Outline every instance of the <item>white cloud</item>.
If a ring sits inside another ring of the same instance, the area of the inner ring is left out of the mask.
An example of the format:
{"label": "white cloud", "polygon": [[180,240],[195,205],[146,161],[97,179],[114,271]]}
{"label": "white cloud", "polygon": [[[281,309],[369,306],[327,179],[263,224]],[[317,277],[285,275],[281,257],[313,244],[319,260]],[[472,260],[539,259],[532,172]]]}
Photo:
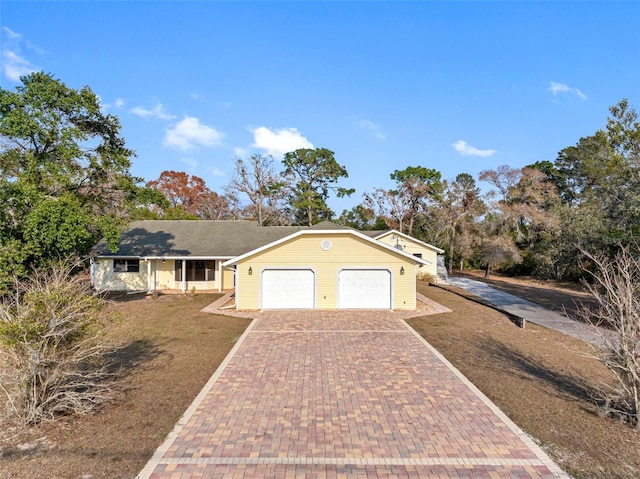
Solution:
{"label": "white cloud", "polygon": [[249,148],[235,147],[233,149],[235,157],[243,157],[249,155]]}
{"label": "white cloud", "polygon": [[473,156],[488,157],[494,155],[498,151],[493,149],[487,149],[481,150],[472,146],[468,145],[466,141],[462,140],[458,140],[452,145],[455,150],[464,156]]}
{"label": "white cloud", "polygon": [[5,26],[4,25],[3,30],[9,39],[19,39],[23,36],[21,34],[13,31],[9,28]]}
{"label": "white cloud", "polygon": [[175,116],[168,113],[160,102],[156,102],[156,105],[151,109],[147,109],[141,106],[137,106],[131,109],[131,114],[132,113],[143,118],[148,118],[152,117],[164,120],[171,120],[176,118]]}
{"label": "white cloud", "polygon": [[548,90],[552,92],[553,95],[557,95],[563,93],[575,94],[580,99],[584,100],[588,97],[579,89],[570,87],[568,85],[551,81],[550,85]]}
{"label": "white cloud", "polygon": [[212,175],[218,177],[225,176],[225,174],[223,171],[216,167],[214,167],[211,171]]}
{"label": "white cloud", "polygon": [[163,142],[165,146],[185,150],[193,149],[198,146],[213,147],[221,144],[224,134],[211,127],[201,124],[197,118],[193,117],[185,116],[185,118],[176,124],[173,128],[166,130],[165,136]]}
{"label": "white cloud", "polygon": [[198,165],[198,161],[192,158],[182,158],[181,157],[180,162],[188,166],[188,170],[192,172],[196,170]]}
{"label": "white cloud", "polygon": [[381,140],[383,140],[387,138],[386,134],[382,132],[379,126],[370,120],[364,119],[356,122],[355,123],[358,128],[366,130],[374,134],[375,137]]}
{"label": "white cloud", "polygon": [[125,105],[125,101],[121,98],[116,98],[115,102],[112,104],[103,102],[101,95],[97,95],[101,106],[101,112],[106,113],[113,108],[120,109]]}
{"label": "white cloud", "polygon": [[251,130],[254,136],[254,142],[251,146],[255,148],[266,150],[267,153],[276,156],[280,156],[297,149],[306,148],[314,148],[313,144],[299,132],[296,128],[270,129],[266,127],[259,127]]}
{"label": "white cloud", "polygon": [[22,45],[40,55],[46,52],[30,42],[23,40],[23,35],[5,26],[2,29],[2,58],[1,56],[2,71],[5,77],[12,82],[20,82],[20,77],[37,71],[40,69],[24,56],[22,52]]}
{"label": "white cloud", "polygon": [[20,77],[37,71],[37,68],[24,58],[12,51],[8,50],[2,50],[2,68],[5,76],[10,80],[14,82],[20,82]]}

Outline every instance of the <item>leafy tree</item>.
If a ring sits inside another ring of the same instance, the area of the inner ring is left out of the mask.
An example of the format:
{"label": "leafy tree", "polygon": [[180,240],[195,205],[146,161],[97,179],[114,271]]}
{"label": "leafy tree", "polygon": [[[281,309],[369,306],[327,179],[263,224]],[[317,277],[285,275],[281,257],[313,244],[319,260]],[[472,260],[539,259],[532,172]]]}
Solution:
{"label": "leafy tree", "polygon": [[90,246],[103,236],[110,238],[110,246],[114,247],[114,241],[128,214],[136,205],[136,198],[140,191],[138,180],[129,174],[130,158],[134,156],[120,134],[120,124],[116,116],[102,113],[97,96],[87,87],[77,90],[72,89],[49,74],[39,72],[22,77],[22,83],[13,91],[0,89],[0,194],[3,204],[0,220],[0,282],[6,282],[8,272],[26,273],[32,267],[43,264],[54,256],[69,253],[86,254]]}
{"label": "leafy tree", "polygon": [[343,210],[339,218],[336,219],[336,223],[359,230],[383,230],[387,229],[387,225],[381,217],[375,215],[375,213],[371,208],[367,208],[364,204],[359,204],[348,210]]}
{"label": "leafy tree", "polygon": [[419,215],[425,212],[430,201],[439,198],[443,188],[440,171],[420,166],[414,167],[410,166],[403,170],[395,170],[389,177],[396,182],[396,187],[388,190],[377,188],[370,194],[365,194],[365,206],[373,209],[382,217],[386,219],[388,225],[402,232],[413,233],[414,224]]}
{"label": "leafy tree", "polygon": [[334,192],[337,197],[350,196],[356,190],[339,187],[335,184],[342,178],[348,178],[348,173],[345,167],[338,164],[334,157],[334,153],[326,148],[300,149],[285,154],[283,163],[285,167],[284,174],[291,182],[291,189],[289,199],[289,203],[298,220],[311,226],[316,220],[332,219],[333,213],[326,203],[330,192]]}
{"label": "leafy tree", "polygon": [[274,166],[274,160],[272,156],[265,156],[254,154],[247,161],[240,158],[236,159],[234,172],[226,189],[227,194],[237,197],[242,194],[249,199],[250,204],[245,210],[244,214],[255,219],[260,227],[265,224],[280,224],[285,223],[282,213],[284,209],[282,203],[286,195],[288,183],[284,176],[276,172]]}
{"label": "leafy tree", "polygon": [[160,216],[166,219],[220,219],[229,215],[229,205],[226,199],[209,189],[202,178],[182,172],[167,170],[160,173],[159,179],[147,182],[147,186],[163,194],[170,206],[160,211]]}

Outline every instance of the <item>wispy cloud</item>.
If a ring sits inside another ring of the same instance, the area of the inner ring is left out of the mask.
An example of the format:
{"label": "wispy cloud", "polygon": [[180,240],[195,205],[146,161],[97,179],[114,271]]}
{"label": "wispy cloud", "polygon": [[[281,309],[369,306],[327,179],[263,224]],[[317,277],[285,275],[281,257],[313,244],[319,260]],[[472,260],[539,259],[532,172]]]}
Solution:
{"label": "wispy cloud", "polygon": [[196,170],[198,165],[198,161],[192,158],[182,158],[181,157],[180,162],[188,166],[189,171],[192,172]]}
{"label": "wispy cloud", "polygon": [[7,79],[13,82],[19,82],[21,76],[27,75],[40,69],[30,62],[22,53],[22,44],[29,49],[36,51],[39,55],[45,52],[29,42],[24,42],[21,34],[12,30],[5,26],[2,29],[3,42],[2,53],[2,72]]}
{"label": "wispy cloud", "polygon": [[121,98],[115,98],[117,99],[113,103],[109,103],[103,102],[102,97],[98,94],[98,98],[100,102],[102,112],[105,113],[112,109],[112,108],[121,109],[123,108],[125,104],[125,100]]}
{"label": "wispy cloud", "polygon": [[498,151],[493,149],[486,149],[482,150],[467,144],[467,142],[463,140],[459,140],[452,144],[453,148],[463,156],[473,156],[488,157],[494,155]]}
{"label": "wispy cloud", "polygon": [[198,146],[213,147],[220,145],[224,134],[209,126],[201,124],[198,118],[186,116],[186,117],[171,128],[166,130],[163,142],[165,146],[182,150],[187,150],[195,148]]}
{"label": "wispy cloud", "polygon": [[366,130],[372,133],[377,139],[383,140],[387,138],[387,135],[383,132],[382,132],[380,126],[370,120],[366,119],[362,119],[355,122],[356,127]]}
{"label": "wispy cloud", "polygon": [[216,167],[215,167],[211,170],[211,174],[214,176],[218,177],[225,176],[225,172],[220,169]]}
{"label": "wispy cloud", "polygon": [[288,152],[303,148],[314,148],[313,144],[295,128],[271,129],[263,126],[251,130],[254,136],[254,142],[251,146],[255,148],[262,149],[274,156],[281,156]]}
{"label": "wispy cloud", "polygon": [[156,102],[156,104],[152,109],[147,109],[142,106],[137,106],[131,109],[131,113],[132,113],[143,118],[157,118],[163,120],[171,120],[177,117],[168,113],[160,102]]}
{"label": "wispy cloud", "polygon": [[579,99],[585,100],[587,97],[580,89],[576,88],[572,88],[565,84],[551,81],[548,90],[551,91],[554,96],[560,94],[572,94],[576,95]]}

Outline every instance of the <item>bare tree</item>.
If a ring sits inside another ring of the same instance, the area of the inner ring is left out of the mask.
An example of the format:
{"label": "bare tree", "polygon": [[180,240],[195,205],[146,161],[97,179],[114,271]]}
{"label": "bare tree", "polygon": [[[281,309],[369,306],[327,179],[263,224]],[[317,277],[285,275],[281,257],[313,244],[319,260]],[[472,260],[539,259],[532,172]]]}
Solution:
{"label": "bare tree", "polygon": [[245,209],[245,214],[255,218],[259,226],[269,222],[277,224],[282,224],[281,212],[283,208],[281,203],[286,195],[287,180],[274,170],[274,157],[254,154],[247,160],[236,158],[234,172],[229,183],[225,188],[228,195],[237,198],[241,195],[246,196],[250,202],[249,206]]}
{"label": "bare tree", "polygon": [[605,407],[607,412],[616,414],[626,418],[635,428],[640,428],[640,288],[640,261],[625,246],[612,258],[603,254],[592,254],[583,249],[582,252],[591,263],[590,268],[583,268],[591,277],[593,282],[583,283],[596,301],[597,309],[582,307],[579,313],[580,317],[595,325],[608,327],[614,334],[601,333],[601,338],[605,348],[598,349],[599,358],[608,369],[613,372],[617,383],[610,386],[605,393]]}
{"label": "bare tree", "polygon": [[100,298],[83,277],[69,273],[76,265],[57,264],[51,270],[35,272],[28,280],[15,280],[11,292],[3,298],[0,308],[0,388],[7,398],[9,409],[27,424],[36,424],[46,419],[53,419],[56,414],[86,413],[98,408],[114,396],[117,390],[106,356],[117,349],[116,345],[107,341],[106,334],[117,318],[106,311],[106,301]]}

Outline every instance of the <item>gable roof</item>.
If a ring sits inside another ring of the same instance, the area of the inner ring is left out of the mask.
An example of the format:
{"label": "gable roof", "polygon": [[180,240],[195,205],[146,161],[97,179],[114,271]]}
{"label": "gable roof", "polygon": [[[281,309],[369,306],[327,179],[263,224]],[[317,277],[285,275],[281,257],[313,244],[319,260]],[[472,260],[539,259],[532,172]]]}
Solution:
{"label": "gable roof", "polygon": [[304,228],[300,226],[266,226],[258,227],[254,221],[241,221],[173,220],[145,220],[132,222],[127,230],[121,234],[118,251],[112,254],[103,238],[95,247],[92,252],[94,256],[103,257],[204,257],[232,258],[289,235]]}
{"label": "gable roof", "polygon": [[377,232],[375,232],[379,234],[373,236],[374,239],[378,239],[391,233],[399,236],[407,240],[415,243],[432,250],[440,254],[444,253],[444,250],[432,245],[419,240],[409,235],[400,232],[394,229],[389,230]]}
{"label": "gable roof", "polygon": [[243,260],[273,247],[290,240],[305,235],[319,235],[323,234],[333,235],[346,233],[360,238],[373,245],[387,250],[392,254],[402,256],[411,260],[416,264],[432,264],[428,261],[397,249],[384,243],[371,238],[363,234],[359,231],[352,229],[343,227],[324,230],[308,228],[301,230],[290,235],[279,239],[231,259],[223,263],[223,266],[229,266],[237,263]]}
{"label": "gable roof", "polygon": [[119,250],[114,254],[108,249],[104,238],[92,249],[92,257],[159,257],[163,258],[180,257],[232,259],[253,252],[258,249],[272,246],[274,243],[298,232],[351,232],[362,238],[373,241],[392,232],[423,246],[442,253],[441,249],[394,230],[374,231],[360,231],[328,221],[324,221],[312,226],[258,226],[252,221],[212,220],[143,220],[131,222],[128,229],[121,234],[119,242]]}

